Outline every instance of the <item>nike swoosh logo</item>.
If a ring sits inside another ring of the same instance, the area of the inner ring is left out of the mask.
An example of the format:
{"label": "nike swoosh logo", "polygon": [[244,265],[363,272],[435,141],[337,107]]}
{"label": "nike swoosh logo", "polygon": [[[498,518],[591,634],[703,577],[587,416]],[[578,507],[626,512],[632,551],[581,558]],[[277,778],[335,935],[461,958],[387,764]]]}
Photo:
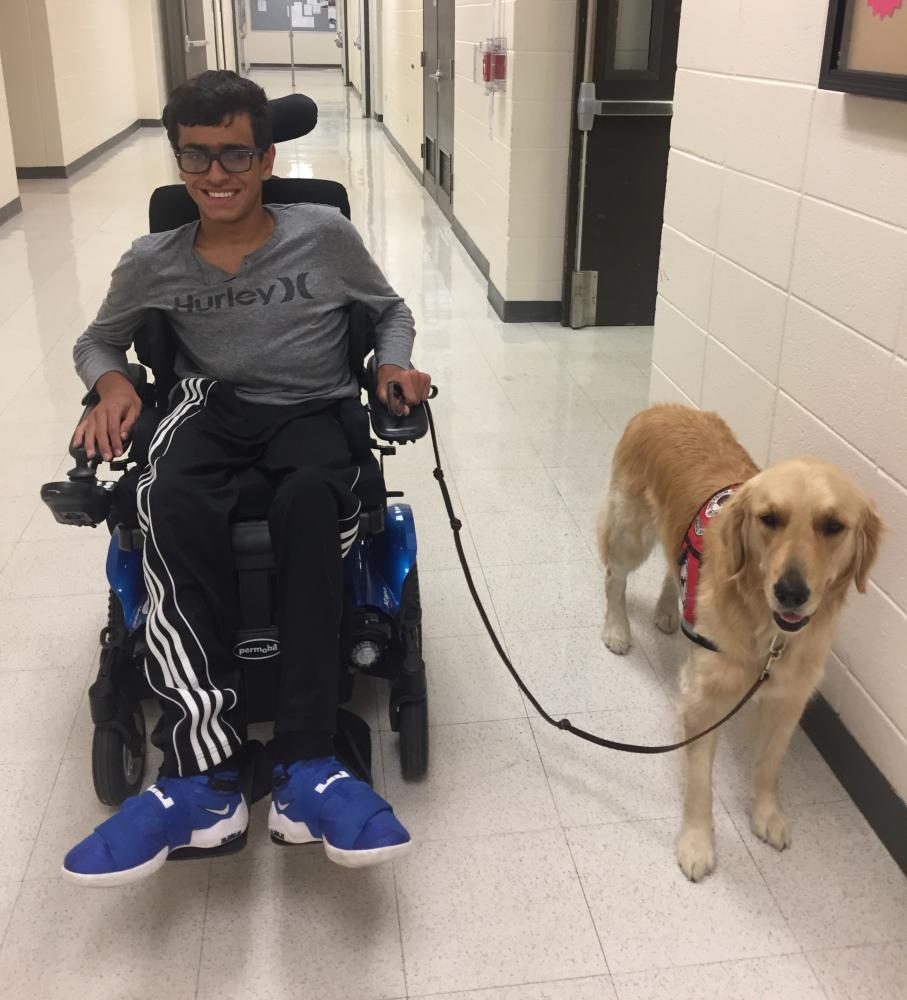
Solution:
{"label": "nike swoosh logo", "polygon": [[221,809],[216,809],[204,807],[205,811],[217,815],[221,816],[225,816],[229,813],[230,809],[230,805],[226,805]]}
{"label": "nike swoosh logo", "polygon": [[275,804],[277,811],[283,813],[288,809],[291,804],[290,802],[286,803],[282,803],[276,800],[275,799]]}

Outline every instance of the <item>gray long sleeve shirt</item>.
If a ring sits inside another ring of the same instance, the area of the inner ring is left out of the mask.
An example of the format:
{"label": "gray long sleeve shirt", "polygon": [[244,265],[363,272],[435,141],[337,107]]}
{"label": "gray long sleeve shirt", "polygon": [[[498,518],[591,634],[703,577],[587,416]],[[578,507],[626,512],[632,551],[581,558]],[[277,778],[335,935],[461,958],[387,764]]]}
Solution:
{"label": "gray long sleeve shirt", "polygon": [[409,367],[414,331],[413,317],[403,300],[394,292],[364,246],[354,226],[337,209],[309,204],[267,207],[276,224],[270,240],[245,258],[240,272],[234,276],[203,260],[193,249],[198,223],[137,239],[118,263],[98,316],[74,344],[76,370],[89,389],[108,371],[126,372],[126,353],[149,308],[165,311],[179,341],[175,369],[178,377],[202,376],[232,383],[240,397],[252,402],[281,404],[358,395],[349,367],[346,306],[361,301],[376,317],[376,352],[379,363]]}

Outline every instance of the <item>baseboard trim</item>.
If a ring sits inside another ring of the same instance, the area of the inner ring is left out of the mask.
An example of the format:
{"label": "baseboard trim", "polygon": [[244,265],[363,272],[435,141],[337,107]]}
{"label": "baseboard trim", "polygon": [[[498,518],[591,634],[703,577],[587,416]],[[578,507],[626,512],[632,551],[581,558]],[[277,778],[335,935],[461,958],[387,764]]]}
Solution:
{"label": "baseboard trim", "polygon": [[21,179],[35,179],[66,178],[70,177],[94,161],[135,132],[146,122],[155,125],[160,125],[158,121],[137,119],[120,131],[73,161],[69,164],[57,166],[21,167],[16,168],[17,177]]}
{"label": "baseboard trim", "polygon": [[451,220],[451,224],[453,232],[483,277],[488,279],[490,274],[490,266],[489,262],[472,239],[464,227],[454,215]]}
{"label": "baseboard trim", "polygon": [[386,124],[382,122],[380,126],[395,151],[401,158],[410,171],[421,185],[423,181],[422,171],[409,156],[403,147],[396,139]]}
{"label": "baseboard trim", "polygon": [[379,124],[383,123],[383,114],[377,113],[372,114],[374,119]]}
{"label": "baseboard trim", "polygon": [[61,165],[59,166],[21,167],[16,167],[16,174],[17,178],[23,180],[65,178],[67,177],[67,168]]}
{"label": "baseboard trim", "polygon": [[907,875],[907,805],[846,727],[840,717],[820,694],[810,702],[801,720],[802,727],[902,871]]}
{"label": "baseboard trim", "polygon": [[17,215],[22,212],[22,205],[21,198],[17,197],[6,204],[0,207],[0,226],[1,226]]}
{"label": "baseboard trim", "polygon": [[560,320],[562,307],[560,301],[521,301],[505,300],[491,280],[488,281],[488,300],[501,320],[506,323],[555,322]]}
{"label": "baseboard trim", "polygon": [[142,118],[138,120],[140,127],[155,128],[162,128],[163,124],[161,119],[147,118]]}

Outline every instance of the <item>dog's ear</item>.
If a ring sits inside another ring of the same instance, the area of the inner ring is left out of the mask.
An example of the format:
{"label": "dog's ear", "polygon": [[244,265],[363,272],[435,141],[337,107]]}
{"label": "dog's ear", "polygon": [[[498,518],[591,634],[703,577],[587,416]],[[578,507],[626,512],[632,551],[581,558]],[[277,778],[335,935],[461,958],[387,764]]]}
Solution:
{"label": "dog's ear", "polygon": [[719,520],[720,532],[727,563],[728,577],[732,580],[740,576],[745,568],[748,554],[746,540],[747,521],[749,516],[750,492],[745,484],[721,514]]}
{"label": "dog's ear", "polygon": [[879,548],[884,531],[884,527],[871,502],[867,501],[856,529],[856,552],[854,566],[854,580],[858,593],[865,594],[870,570],[877,557]]}

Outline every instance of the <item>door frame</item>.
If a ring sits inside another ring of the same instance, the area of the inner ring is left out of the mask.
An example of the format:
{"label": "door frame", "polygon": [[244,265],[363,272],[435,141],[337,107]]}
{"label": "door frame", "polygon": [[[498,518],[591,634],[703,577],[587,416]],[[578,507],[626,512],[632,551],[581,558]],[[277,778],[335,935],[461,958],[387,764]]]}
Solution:
{"label": "door frame", "polygon": [[[568,193],[566,209],[565,247],[561,301],[561,326],[571,327],[573,273],[582,269],[582,261],[576,260],[579,228],[580,194],[585,168],[584,133],[579,129],[578,104],[580,85],[585,79],[595,80],[594,64],[597,21],[600,11],[600,0],[578,0],[575,41],[575,57],[570,117],[570,140],[568,166]],[[662,73],[665,67],[664,10],[669,0],[652,0],[652,17],[658,21],[658,33],[653,40],[653,49],[657,54],[657,68],[637,71],[620,71],[619,77],[613,78],[608,74],[604,77],[608,82],[608,98],[632,100],[665,99],[658,96]],[[616,4],[608,7],[609,33],[606,44],[605,60],[613,57],[616,38]],[[651,81],[652,93],[639,96],[637,87]],[[632,96],[624,91],[627,87],[634,91]]]}
{"label": "door frame", "polygon": [[588,14],[588,5],[581,0],[577,8],[575,40],[575,59],[571,97],[569,153],[568,162],[568,195],[566,208],[565,247],[561,302],[561,325],[569,328],[571,319],[573,274],[576,267],[577,233],[582,160],[581,145],[579,141],[578,112],[578,100],[579,88],[585,76],[584,56],[586,47]]}
{"label": "door frame", "polygon": [[183,39],[186,31],[183,5],[182,0],[159,0],[163,44],[167,82],[167,93],[172,93],[175,88],[187,79],[185,64]]}
{"label": "door frame", "polygon": [[342,37],[343,42],[341,50],[342,52],[342,67],[344,86],[350,86],[349,65],[349,49],[353,42],[349,39],[348,16],[348,0],[342,0]]}
{"label": "door frame", "polygon": [[359,53],[361,64],[362,90],[360,97],[364,117],[370,118],[372,106],[371,91],[371,57],[370,6],[368,0],[353,0],[360,3],[360,18],[361,48]]}

